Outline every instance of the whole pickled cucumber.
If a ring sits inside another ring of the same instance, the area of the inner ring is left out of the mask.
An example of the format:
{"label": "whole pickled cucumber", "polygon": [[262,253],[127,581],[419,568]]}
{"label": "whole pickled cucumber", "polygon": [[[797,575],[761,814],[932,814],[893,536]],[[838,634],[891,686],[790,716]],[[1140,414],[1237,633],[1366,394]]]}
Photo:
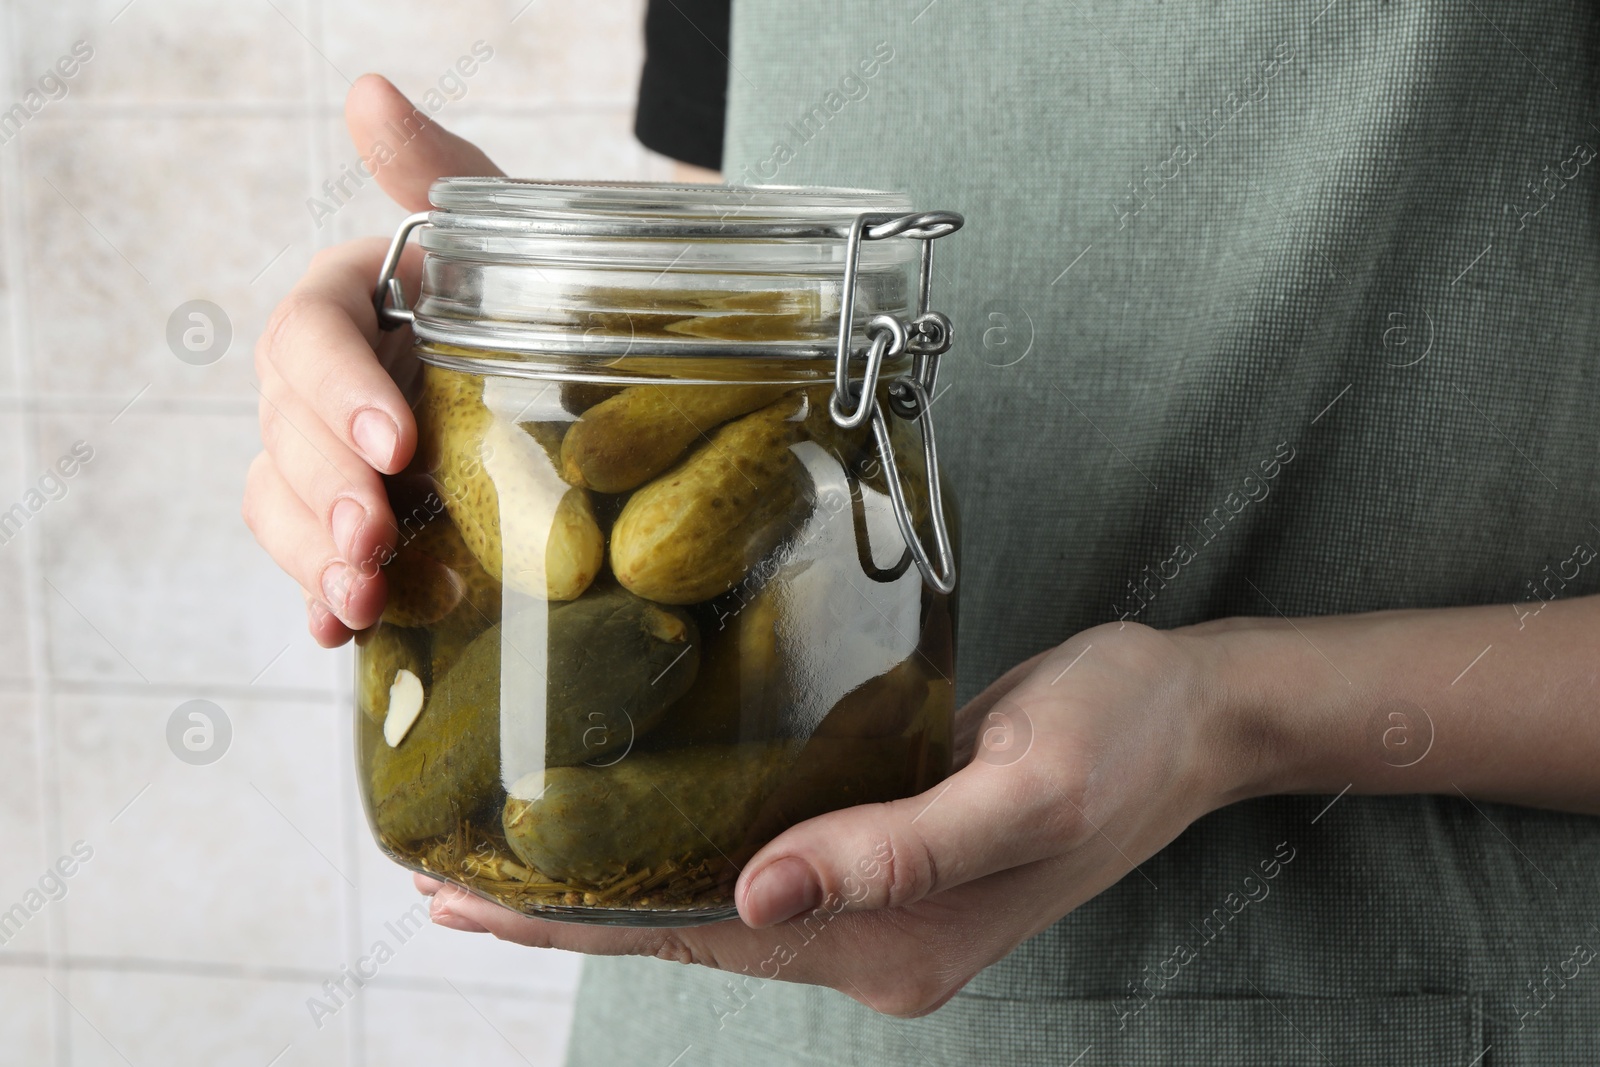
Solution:
{"label": "whole pickled cucumber", "polygon": [[563,475],[569,483],[609,494],[632,490],[677,462],[688,448],[722,423],[772,403],[789,387],[769,385],[723,385],[701,386],[668,384],[631,386],[588,409],[567,433],[561,445]]}
{"label": "whole pickled cucumber", "polygon": [[559,470],[561,466],[562,445],[570,424],[558,422],[540,421],[523,421],[517,425],[532,438],[543,450],[553,467]]}
{"label": "whole pickled cucumber", "polygon": [[432,625],[452,612],[461,601],[463,588],[448,566],[408,545],[400,545],[383,569],[387,590],[382,619],[397,626],[415,627]]}
{"label": "whole pickled cucumber", "polygon": [[418,522],[406,521],[402,523],[399,535],[402,544],[432,558],[455,570],[460,570],[477,565],[477,560],[446,513],[441,512]]}
{"label": "whole pickled cucumber", "polygon": [[586,491],[564,484],[541,446],[519,427],[495,416],[483,403],[479,378],[429,365],[424,372],[424,390],[418,405],[419,452],[437,480],[450,515],[465,542],[490,576],[528,595],[555,600],[574,600],[594,579],[604,562],[604,541]]}
{"label": "whole pickled cucumber", "polygon": [[611,559],[615,576],[626,588],[648,599],[667,604],[692,604],[725,592],[798,526],[809,503],[807,471],[789,447],[803,437],[804,397],[789,397],[722,427],[682,463],[633,493],[612,530]]}
{"label": "whole pickled cucumber", "polygon": [[752,852],[749,829],[792,758],[793,746],[771,743],[703,747],[655,753],[635,753],[611,767],[577,766],[547,770],[543,794],[537,799],[508,798],[501,821],[512,852],[546,876],[566,882],[598,884],[642,868],[657,868],[665,864],[726,858],[735,863]]}
{"label": "whole pickled cucumber", "polygon": [[473,642],[450,670],[434,680],[421,714],[396,748],[380,740],[372,748],[369,771],[371,814],[380,833],[408,844],[451,832],[461,820],[499,798],[499,698],[498,671],[484,671],[484,660],[490,658],[498,665],[499,631],[495,627]]}
{"label": "whole pickled cucumber", "polygon": [[380,621],[377,626],[356,636],[358,651],[358,705],[373,723],[381,726],[387,714],[390,690],[400,669],[411,671],[427,689],[432,676],[429,661],[429,634]]}
{"label": "whole pickled cucumber", "polygon": [[833,810],[865,804],[885,802],[915,795],[932,787],[948,773],[948,755],[940,766],[929,767],[927,740],[921,737],[885,737],[868,739],[814,736],[806,743],[765,798],[749,829],[753,839],[763,842],[798,823]]}
{"label": "whole pickled cucumber", "polygon": [[446,515],[438,515],[416,530],[396,548],[393,558],[384,567],[388,592],[383,619],[398,625],[440,628],[447,617],[462,614],[469,622],[477,620],[474,633],[498,620],[501,607],[501,583],[487,574]]}
{"label": "whole pickled cucumber", "polygon": [[[700,661],[698,629],[685,614],[644,601],[614,586],[549,608],[543,701],[530,693],[529,715],[540,706],[545,719],[545,765],[558,766],[584,762],[630,746],[638,738],[649,732],[694,680]],[[502,654],[534,657],[532,649],[503,649],[503,632],[498,624],[483,630],[455,654],[447,670],[442,668],[442,636],[435,635],[435,676],[457,681],[453,690],[438,686],[438,699],[465,695],[486,704],[498,725],[501,690]]]}
{"label": "whole pickled cucumber", "polygon": [[701,663],[698,628],[686,614],[644,601],[621,589],[611,587],[554,608],[549,617],[546,765],[556,766],[585,762],[627,746],[656,726],[671,705],[692,686]]}
{"label": "whole pickled cucumber", "polygon": [[914,657],[903,661],[884,673],[868,680],[849,692],[830,709],[812,733],[814,737],[855,738],[864,739],[888,737],[903,732],[916,721],[928,699],[929,684]]}
{"label": "whole pickled cucumber", "polygon": [[708,624],[700,669],[693,684],[673,706],[648,740],[648,748],[661,749],[782,737],[784,676],[777,658],[776,607],[769,588],[750,601],[734,605],[718,615],[716,629]]}
{"label": "whole pickled cucumber", "polygon": [[492,614],[480,611],[467,599],[446,618],[428,628],[431,638],[431,664],[434,677],[443,677],[457,661],[474,640],[489,628],[501,622],[497,604]]}

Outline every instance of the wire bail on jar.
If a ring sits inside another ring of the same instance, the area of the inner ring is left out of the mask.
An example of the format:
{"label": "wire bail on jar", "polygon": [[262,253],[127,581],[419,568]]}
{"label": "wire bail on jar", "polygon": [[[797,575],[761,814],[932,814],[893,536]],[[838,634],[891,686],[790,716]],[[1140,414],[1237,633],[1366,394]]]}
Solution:
{"label": "wire bail on jar", "polygon": [[[946,595],[955,588],[956,566],[943,505],[931,407],[940,356],[952,346],[952,328],[947,316],[930,309],[933,241],[957,230],[965,223],[961,215],[950,212],[929,212],[898,216],[862,214],[852,222],[847,238],[833,394],[830,400],[830,417],[842,429],[855,429],[870,419],[897,524],[927,586]],[[916,313],[908,323],[889,315],[875,315],[865,326],[869,340],[860,385],[851,382],[850,363],[854,347],[852,335],[861,242],[901,236],[922,241]],[[899,473],[885,416],[875,397],[882,364],[909,351],[914,357],[912,375],[890,384],[890,408],[897,417],[917,420],[922,432],[933,543],[932,555],[919,537],[900,484]]]}
{"label": "wire bail on jar", "polygon": [[[583,232],[594,236],[696,239],[837,237],[846,241],[835,359],[835,387],[829,403],[831,421],[850,431],[870,422],[883,467],[897,526],[927,586],[945,595],[955,588],[956,565],[942,501],[936,443],[930,409],[935,392],[939,359],[952,345],[952,326],[947,316],[930,308],[934,240],[959,230],[965,222],[960,213],[937,211],[907,214],[861,213],[849,225],[665,220],[646,225],[634,223],[595,223]],[[874,315],[865,326],[867,342],[860,383],[852,382],[853,331],[862,242],[899,237],[922,241],[915,314],[906,322],[889,314]],[[902,488],[885,414],[876,400],[882,366],[909,352],[914,357],[910,375],[889,384],[889,406],[895,417],[918,421],[922,436],[933,542],[932,553],[919,537]],[[435,224],[430,211],[409,215],[398,227],[382,264],[373,299],[379,327],[386,331],[410,324],[423,327],[407,300],[397,273],[405,245],[417,228]]]}
{"label": "wire bail on jar", "polygon": [[418,212],[403,220],[392,240],[383,262],[374,295],[374,307],[380,329],[390,331],[414,321],[415,315],[407,304],[400,280],[396,275],[401,257],[412,232],[419,226],[430,223],[430,212]]}

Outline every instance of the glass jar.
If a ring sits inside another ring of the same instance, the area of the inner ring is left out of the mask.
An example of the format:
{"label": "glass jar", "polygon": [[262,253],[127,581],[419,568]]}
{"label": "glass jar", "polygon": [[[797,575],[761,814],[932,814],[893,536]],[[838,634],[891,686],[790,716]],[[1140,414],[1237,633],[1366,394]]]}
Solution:
{"label": "glass jar", "polygon": [[[381,323],[413,326],[412,372],[419,443],[415,461],[387,484],[399,527],[382,621],[358,637],[357,740],[361,794],[377,842],[395,860],[530,915],[615,925],[684,925],[729,918],[738,868],[783,828],[832,809],[918,794],[951,770],[955,571],[928,408],[939,356],[949,345],[949,322],[927,307],[932,241],[961,225],[951,213],[915,214],[899,195],[851,190],[610,184],[568,185],[476,178],[441,180],[430,194],[436,210],[409,218],[397,233],[376,292]],[[414,229],[425,252],[417,306],[408,307],[394,270]]]}

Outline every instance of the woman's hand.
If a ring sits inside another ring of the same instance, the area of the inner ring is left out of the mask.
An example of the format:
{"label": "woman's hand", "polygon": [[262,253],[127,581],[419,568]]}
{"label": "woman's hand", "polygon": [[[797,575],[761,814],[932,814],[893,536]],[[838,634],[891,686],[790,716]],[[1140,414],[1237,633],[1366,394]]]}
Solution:
{"label": "woman's hand", "polygon": [[419,876],[419,889],[433,893],[433,921],[530,945],[601,954],[648,954],[762,977],[830,986],[882,1012],[913,1017],[936,1009],[985,967],[1130,872],[1203,814],[1230,801],[1248,774],[1210,696],[1209,644],[1204,639],[1132,625],[1095,628],[1014,668],[962,711],[959,721],[974,757],[935,789],[910,799],[837,811],[795,826],[759,851],[743,869],[735,894],[742,920],[676,930],[623,930],[535,920]]}
{"label": "woman's hand", "polygon": [[[409,404],[376,350],[402,352],[406,337],[380,334],[371,296],[388,239],[368,238],[329,248],[314,257],[305,275],[275,311],[255,351],[264,450],[250,466],[242,511],[246,523],[274,560],[300,584],[306,597],[310,631],[322,645],[333,648],[378,619],[386,592],[379,567],[393,546],[395,526],[380,474],[399,472],[411,458],[417,436]],[[437,177],[501,173],[479,149],[434,124],[383,78],[371,74],[356,81],[347,98],[345,118],[362,159],[387,158],[374,174],[386,194],[411,212],[426,209],[428,188]],[[421,130],[410,141],[375,156],[374,149],[396,129],[417,128]],[[414,249],[400,267],[405,285],[414,293],[419,263]]]}

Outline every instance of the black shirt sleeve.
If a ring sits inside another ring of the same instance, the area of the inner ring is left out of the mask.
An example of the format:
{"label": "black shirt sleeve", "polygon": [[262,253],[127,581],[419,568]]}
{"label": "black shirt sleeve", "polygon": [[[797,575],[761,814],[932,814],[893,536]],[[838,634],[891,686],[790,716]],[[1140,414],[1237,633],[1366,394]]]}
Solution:
{"label": "black shirt sleeve", "polygon": [[721,166],[728,70],[729,10],[731,0],[649,0],[644,29],[646,55],[641,77],[635,125],[636,137],[648,148],[686,163],[714,169]]}

